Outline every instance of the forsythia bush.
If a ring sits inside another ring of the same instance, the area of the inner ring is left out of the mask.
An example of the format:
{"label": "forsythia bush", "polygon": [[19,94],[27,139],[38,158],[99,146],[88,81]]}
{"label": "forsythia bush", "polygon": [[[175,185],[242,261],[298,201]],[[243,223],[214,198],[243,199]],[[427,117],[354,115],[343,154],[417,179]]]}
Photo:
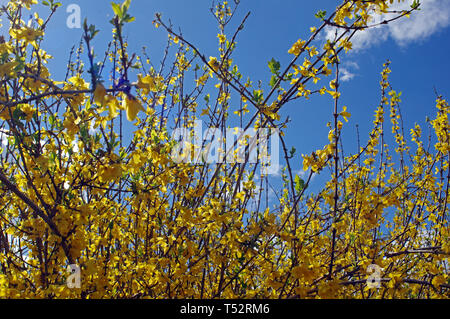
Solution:
{"label": "forsythia bush", "polygon": [[[0,126],[2,135],[0,178],[0,297],[12,298],[448,298],[450,289],[448,257],[450,250],[449,209],[449,105],[441,96],[436,99],[436,118],[429,120],[431,136],[424,136],[419,125],[405,133],[401,124],[400,95],[389,85],[389,61],[384,66],[381,76],[381,99],[375,112],[372,131],[358,153],[346,157],[341,148],[341,132],[350,113],[339,101],[339,56],[352,48],[351,38],[357,31],[371,27],[374,15],[386,13],[394,0],[344,0],[330,16],[319,10],[317,27],[312,27],[310,39],[300,39],[287,49],[293,60],[283,69],[275,59],[268,63],[271,71],[270,88],[267,92],[245,80],[231,57],[247,16],[233,33],[228,26],[239,2],[218,1],[213,12],[219,26],[217,58],[206,56],[157,14],[153,25],[168,33],[169,41],[160,67],[154,66],[146,56],[128,52],[122,29],[134,19],[128,12],[130,1],[113,5],[112,38],[103,58],[92,50],[98,30],[84,22],[81,46],[72,53],[63,82],[54,81],[47,65],[51,55],[40,47],[47,27],[59,4],[50,0],[48,17],[40,17],[34,11],[30,22],[24,21],[38,0],[11,0],[1,10],[1,17],[10,23],[9,36],[0,39]],[[245,128],[275,128],[280,131],[283,187],[275,206],[262,196],[269,186],[263,162],[250,163],[248,154],[243,160],[212,163],[187,159],[179,162],[173,155],[178,143],[172,137],[169,127],[191,130],[200,117],[209,126],[225,130],[233,120]],[[282,135],[286,126],[278,111],[292,100],[306,99],[313,94],[329,95],[335,122],[330,124],[329,144],[311,154],[303,154],[303,166],[294,162]],[[331,176],[320,192],[309,191],[312,175],[322,173]],[[78,265],[81,278],[80,288],[67,286],[69,265]],[[330,27],[337,29],[335,38],[315,47],[317,37]],[[395,19],[415,13],[421,4],[414,0],[409,11],[397,12]],[[301,168],[309,173],[304,181],[292,172]],[[386,142],[392,134],[394,146]]]}

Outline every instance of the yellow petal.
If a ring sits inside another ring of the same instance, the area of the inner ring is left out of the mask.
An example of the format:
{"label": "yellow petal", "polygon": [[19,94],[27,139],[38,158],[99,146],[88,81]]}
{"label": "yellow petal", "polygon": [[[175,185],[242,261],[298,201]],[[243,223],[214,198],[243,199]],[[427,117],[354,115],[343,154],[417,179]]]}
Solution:
{"label": "yellow petal", "polygon": [[100,83],[98,83],[94,92],[94,102],[100,106],[101,106],[104,104],[105,100],[106,90],[104,86]]}
{"label": "yellow petal", "polygon": [[133,97],[126,97],[126,99],[124,101],[127,114],[127,118],[129,121],[133,121],[135,120],[137,115],[140,110],[145,111],[145,110],[137,99]]}

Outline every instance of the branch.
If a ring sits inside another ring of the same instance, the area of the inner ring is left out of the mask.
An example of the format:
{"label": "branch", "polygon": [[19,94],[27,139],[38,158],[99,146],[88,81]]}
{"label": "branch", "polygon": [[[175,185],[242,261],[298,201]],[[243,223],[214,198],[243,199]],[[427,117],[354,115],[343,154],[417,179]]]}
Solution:
{"label": "branch", "polygon": [[426,247],[414,249],[407,250],[396,252],[390,252],[385,254],[385,257],[393,257],[405,254],[424,253],[450,255],[450,253],[443,251],[440,246],[435,246],[437,247]]}

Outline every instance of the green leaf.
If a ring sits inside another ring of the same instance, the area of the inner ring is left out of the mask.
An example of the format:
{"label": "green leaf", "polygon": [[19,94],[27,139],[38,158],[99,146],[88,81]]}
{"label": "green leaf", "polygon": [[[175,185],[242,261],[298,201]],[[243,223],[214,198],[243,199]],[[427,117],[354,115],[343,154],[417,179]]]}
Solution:
{"label": "green leaf", "polygon": [[82,139],[85,143],[87,142],[89,138],[89,134],[87,126],[85,124],[81,126],[80,130],[80,134],[82,138]]}
{"label": "green leaf", "polygon": [[84,29],[87,33],[88,29],[87,22],[87,18],[85,18],[83,24],[83,31]]}
{"label": "green leaf", "polygon": [[270,86],[273,87],[276,85],[277,81],[277,77],[276,75],[272,75],[269,83]]}
{"label": "green leaf", "polygon": [[411,3],[411,8],[414,9],[420,10],[419,7],[421,4],[419,0],[414,0],[412,4]]}
{"label": "green leaf", "polygon": [[279,71],[281,66],[279,61],[277,61],[273,58],[268,62],[268,66],[272,74],[273,74],[270,80],[269,85],[272,87],[274,87],[278,81]]}
{"label": "green leaf", "polygon": [[269,68],[272,74],[278,74],[281,66],[279,61],[276,61],[273,57],[268,63]]}
{"label": "green leaf", "polygon": [[55,163],[57,157],[56,152],[51,152],[49,156],[49,159],[50,163]]}
{"label": "green leaf", "polygon": [[122,3],[121,8],[124,13],[129,9],[131,2],[131,0],[126,0]]}
{"label": "green leaf", "polygon": [[315,15],[316,18],[322,20],[324,20],[326,15],[326,11],[324,10],[319,10]]}
{"label": "green leaf", "polygon": [[52,127],[55,123],[56,118],[53,114],[49,116],[49,123]]}
{"label": "green leaf", "polygon": [[122,16],[122,10],[119,4],[113,2],[111,3],[112,7],[112,8],[116,16],[118,16],[120,19]]}
{"label": "green leaf", "polygon": [[301,193],[305,186],[305,183],[303,179],[302,179],[297,175],[296,174],[294,182],[295,184],[295,189],[297,193]]}
{"label": "green leaf", "polygon": [[133,17],[127,14],[123,20],[125,21],[123,22],[127,22],[127,23],[135,21],[135,17]]}
{"label": "green leaf", "polygon": [[140,69],[141,66],[139,62],[134,63],[136,64],[131,65],[131,68],[136,69]]}
{"label": "green leaf", "polygon": [[356,239],[356,237],[354,233],[350,233],[350,244],[353,245]]}
{"label": "green leaf", "polygon": [[21,120],[23,120],[26,116],[26,115],[22,110],[21,112],[20,108],[16,108],[13,112],[12,117],[13,115],[13,120],[17,123]]}
{"label": "green leaf", "polygon": [[259,90],[254,90],[253,93],[253,98],[256,103],[259,103],[263,101],[263,95],[261,91]]}
{"label": "green leaf", "polygon": [[294,156],[296,152],[296,148],[294,147],[292,147],[290,151],[290,158],[294,157]]}

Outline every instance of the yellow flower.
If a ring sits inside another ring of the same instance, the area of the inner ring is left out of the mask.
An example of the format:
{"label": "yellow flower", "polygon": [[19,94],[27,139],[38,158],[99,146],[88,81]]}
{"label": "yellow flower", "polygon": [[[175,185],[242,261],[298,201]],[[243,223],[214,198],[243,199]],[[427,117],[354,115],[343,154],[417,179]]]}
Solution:
{"label": "yellow flower", "polygon": [[105,100],[106,92],[107,94],[105,87],[100,83],[98,83],[95,89],[94,94],[94,102],[100,106],[101,106],[104,104]]}
{"label": "yellow flower", "polygon": [[348,121],[347,117],[348,118],[351,117],[351,113],[347,112],[347,107],[345,106],[343,106],[343,110],[340,114],[344,119],[347,123]]}
{"label": "yellow flower", "polygon": [[141,89],[143,94],[147,94],[150,92],[156,92],[158,91],[157,87],[157,83],[155,79],[155,78],[150,75],[148,75],[144,77],[143,78],[141,74],[139,74],[138,77],[137,87]]}
{"label": "yellow flower", "polygon": [[391,288],[396,288],[401,284],[403,280],[402,279],[402,274],[400,273],[391,273],[388,275],[391,279],[388,284],[388,287]]}
{"label": "yellow flower", "polygon": [[304,46],[306,42],[300,39],[288,50],[289,55],[290,54],[293,54],[297,56],[299,55]]}
{"label": "yellow flower", "polygon": [[218,72],[220,65],[220,64],[217,59],[216,57],[210,57],[208,63],[211,68],[216,72]]}
{"label": "yellow flower", "polygon": [[101,182],[110,182],[110,181],[119,179],[122,175],[123,170],[121,165],[119,164],[114,164],[112,165],[104,166],[100,169],[99,174],[99,178]]}
{"label": "yellow flower", "polygon": [[332,81],[331,79],[329,86],[330,84],[330,88],[334,89],[335,91],[337,86],[336,85],[336,81],[334,78]]}
{"label": "yellow flower", "polygon": [[305,171],[306,172],[312,164],[312,161],[310,157],[305,155],[302,155],[303,159],[303,171]]}
{"label": "yellow flower", "polygon": [[440,286],[447,283],[447,280],[445,276],[443,275],[437,275],[439,276],[435,276],[432,280],[432,285],[436,288],[440,288]]}
{"label": "yellow flower", "polygon": [[0,77],[8,76],[12,77],[15,75],[15,71],[14,70],[16,66],[18,66],[19,63],[16,61],[12,61],[0,65]]}
{"label": "yellow flower", "polygon": [[322,68],[322,73],[326,75],[327,76],[329,76],[332,72],[333,71],[325,66]]}
{"label": "yellow flower", "polygon": [[29,10],[31,9],[31,5],[36,4],[38,4],[38,0],[20,0],[21,4],[27,8]]}
{"label": "yellow flower", "polygon": [[241,191],[243,192],[240,192],[236,194],[236,198],[237,198],[242,202],[244,202],[245,198],[245,191]]}
{"label": "yellow flower", "polygon": [[18,40],[25,40],[26,43],[30,43],[31,44],[37,49],[38,49],[37,45],[35,41],[38,37],[43,35],[45,33],[41,30],[36,30],[32,28],[28,27],[23,27],[20,29],[10,29],[10,36]]}
{"label": "yellow flower", "polygon": [[340,41],[339,46],[343,47],[346,53],[350,50],[352,49],[352,41],[351,43],[348,39],[344,39]]}
{"label": "yellow flower", "polygon": [[338,99],[340,96],[340,92],[332,91],[328,90],[325,92],[328,92],[333,98],[334,99]]}
{"label": "yellow flower", "polygon": [[226,36],[223,34],[218,34],[217,36],[219,40],[220,45],[221,44],[225,42],[226,40]]}
{"label": "yellow flower", "polygon": [[35,159],[36,163],[40,168],[45,169],[48,167],[48,158],[44,156],[39,156],[36,160]]}
{"label": "yellow flower", "polygon": [[110,95],[106,95],[104,99],[105,104],[108,106],[110,112],[110,116],[113,118],[117,117],[119,113],[117,110],[120,107],[118,103],[116,98]]}
{"label": "yellow flower", "polygon": [[209,76],[208,72],[207,74],[206,72],[204,75],[195,80],[196,82],[196,86],[204,85],[207,80]]}
{"label": "yellow flower", "polygon": [[32,105],[28,104],[23,104],[21,108],[21,111],[25,113],[26,117],[26,121],[31,121],[32,118],[35,113],[35,109]]}
{"label": "yellow flower", "polygon": [[89,89],[89,83],[86,83],[83,78],[82,78],[78,76],[75,76],[68,79],[68,82],[72,83],[75,87],[75,88],[80,90]]}
{"label": "yellow flower", "polygon": [[137,115],[140,110],[145,112],[145,110],[140,103],[135,97],[131,96],[126,96],[122,103],[123,108],[126,109],[127,114],[127,118],[130,122],[135,120]]}
{"label": "yellow flower", "polygon": [[10,120],[12,115],[14,111],[14,109],[2,105],[1,107],[0,105],[0,118],[4,120]]}
{"label": "yellow flower", "polygon": [[74,136],[78,131],[79,130],[78,125],[80,123],[79,119],[75,120],[73,115],[70,113],[66,113],[65,116],[64,123],[63,121],[63,126],[67,131],[67,132],[70,136]]}
{"label": "yellow flower", "polygon": [[2,55],[6,53],[7,54],[8,54],[12,53],[12,49],[13,50],[10,44],[8,43],[1,43],[0,46],[0,55]]}

